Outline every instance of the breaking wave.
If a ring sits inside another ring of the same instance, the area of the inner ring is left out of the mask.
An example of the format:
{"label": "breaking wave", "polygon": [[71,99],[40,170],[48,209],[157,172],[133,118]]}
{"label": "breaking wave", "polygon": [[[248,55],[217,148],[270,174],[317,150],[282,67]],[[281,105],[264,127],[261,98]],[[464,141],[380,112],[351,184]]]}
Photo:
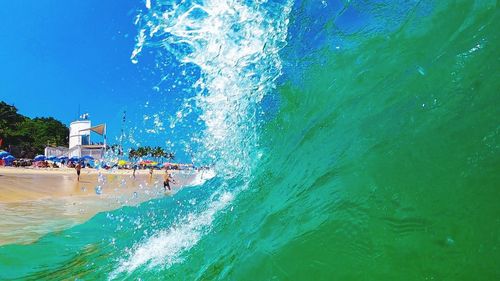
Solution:
{"label": "breaking wave", "polygon": [[498,69],[500,20],[496,1],[277,1],[256,0],[147,1],[136,19],[138,34],[131,61],[139,64],[146,49],[157,52],[157,69],[165,71],[175,62],[178,70],[190,77],[191,84],[173,84],[190,91],[171,119],[160,120],[161,114],[153,118],[157,124],[169,123],[170,128],[181,125],[191,115],[199,129],[190,132],[190,145],[197,148],[193,155],[194,162],[211,166],[210,174],[199,180],[200,185],[180,190],[175,196],[151,200],[135,207],[126,207],[97,215],[87,222],[64,231],[50,234],[29,245],[8,245],[0,247],[0,279],[37,279],[250,280],[441,280],[497,280],[500,275],[498,268],[499,159],[498,90],[500,86]]}

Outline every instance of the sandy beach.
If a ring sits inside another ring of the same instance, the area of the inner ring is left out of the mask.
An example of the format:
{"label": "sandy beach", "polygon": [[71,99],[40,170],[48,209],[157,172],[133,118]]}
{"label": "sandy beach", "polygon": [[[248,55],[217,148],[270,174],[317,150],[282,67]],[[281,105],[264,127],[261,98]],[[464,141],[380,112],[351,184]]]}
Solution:
{"label": "sandy beach", "polygon": [[15,243],[30,243],[47,233],[64,229],[83,222],[100,212],[111,210],[127,205],[131,206],[158,197],[171,195],[183,187],[191,185],[195,181],[196,171],[170,171],[176,183],[172,185],[172,192],[164,192],[162,183],[164,171],[155,170],[151,179],[148,170],[137,170],[135,179],[131,170],[106,170],[82,169],[81,180],[77,181],[76,171],[70,168],[52,169],[20,168],[0,167],[0,212],[2,216],[0,223],[0,245]]}

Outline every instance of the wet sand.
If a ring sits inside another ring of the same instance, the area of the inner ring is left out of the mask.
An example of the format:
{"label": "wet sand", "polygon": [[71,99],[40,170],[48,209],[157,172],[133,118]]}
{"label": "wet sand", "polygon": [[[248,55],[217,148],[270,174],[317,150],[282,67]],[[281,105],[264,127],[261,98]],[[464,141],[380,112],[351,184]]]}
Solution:
{"label": "wet sand", "polygon": [[47,233],[64,229],[83,222],[100,212],[111,210],[127,205],[132,206],[151,199],[172,194],[181,188],[192,184],[196,177],[196,171],[171,171],[172,176],[176,180],[176,184],[171,184],[172,192],[164,192],[162,183],[164,171],[155,170],[151,179],[148,170],[137,170],[135,179],[131,170],[99,171],[92,169],[82,169],[80,181],[77,181],[75,169],[40,169],[0,167],[0,211],[2,218],[0,222],[0,245],[15,243],[30,243]]}

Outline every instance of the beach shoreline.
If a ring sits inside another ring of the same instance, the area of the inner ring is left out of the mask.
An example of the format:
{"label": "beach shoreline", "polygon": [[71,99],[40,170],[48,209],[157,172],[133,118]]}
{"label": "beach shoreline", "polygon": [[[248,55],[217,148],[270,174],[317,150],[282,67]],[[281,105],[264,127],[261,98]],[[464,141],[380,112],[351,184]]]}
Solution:
{"label": "beach shoreline", "polygon": [[192,170],[188,171],[181,171],[173,170],[169,171],[176,182],[172,187],[172,191],[164,191],[162,182],[165,170],[154,170],[151,178],[148,170],[137,170],[135,179],[132,175],[133,170],[98,170],[90,168],[82,169],[80,181],[77,181],[76,169],[66,168],[26,168],[0,167],[0,211],[3,215],[3,220],[0,221],[0,245],[16,243],[24,244],[33,242],[46,233],[65,229],[77,224],[84,222],[100,212],[113,210],[125,206],[133,206],[149,200],[172,195],[180,189],[194,183],[197,172]]}

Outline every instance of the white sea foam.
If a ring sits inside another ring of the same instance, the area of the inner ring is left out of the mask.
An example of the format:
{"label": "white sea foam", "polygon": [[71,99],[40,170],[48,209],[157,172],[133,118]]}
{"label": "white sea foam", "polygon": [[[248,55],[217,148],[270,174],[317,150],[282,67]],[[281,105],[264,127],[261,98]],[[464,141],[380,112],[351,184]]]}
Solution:
{"label": "white sea foam", "polygon": [[216,175],[215,171],[213,170],[202,170],[198,172],[197,172],[194,178],[190,181],[189,185],[192,186],[198,186],[202,185],[207,181],[215,177]]}
{"label": "white sea foam", "polygon": [[[200,155],[194,155],[224,171],[220,174],[229,178],[248,173],[254,158],[248,152],[255,148],[258,138],[254,130],[256,126],[259,103],[265,94],[274,88],[274,82],[281,72],[281,62],[278,52],[285,45],[287,31],[288,15],[292,3],[288,1],[277,5],[266,1],[206,0],[204,1],[164,1],[156,5],[148,4],[151,8],[147,14],[141,15],[136,47],[131,56],[132,62],[137,62],[143,47],[150,43],[156,46],[161,45],[165,51],[172,53],[180,61],[186,64],[193,64],[200,68],[201,76],[194,86],[201,90],[195,99],[196,106],[202,110],[199,119],[206,125],[201,138],[193,138],[193,142],[199,140],[202,147]],[[169,123],[174,124],[182,116]],[[185,102],[188,108],[192,103]]]}
{"label": "white sea foam", "polygon": [[[141,51],[149,43],[155,46],[160,45],[183,63],[197,65],[201,71],[201,78],[192,86],[200,90],[194,102],[201,112],[200,118],[206,126],[203,135],[198,138],[193,137],[192,141],[199,141],[203,148],[200,158],[208,159],[219,176],[227,180],[236,176],[241,177],[244,183],[260,153],[257,149],[258,135],[256,131],[257,116],[261,99],[275,87],[275,81],[281,72],[281,62],[278,52],[285,45],[287,31],[288,17],[292,4],[291,0],[285,0],[280,3],[264,1],[207,0],[173,2],[167,1],[150,3],[150,10],[138,17],[139,32],[131,59],[135,64]],[[111,278],[123,273],[130,273],[140,267],[151,268],[155,267],[168,268],[173,264],[181,261],[183,252],[190,249],[209,231],[217,213],[228,205],[238,193],[238,189],[214,194],[205,202],[206,208],[179,219],[177,223],[133,246],[131,251],[119,263]],[[171,121],[169,126],[174,126],[177,120]],[[200,182],[207,180],[200,178]]]}
{"label": "white sea foam", "polygon": [[233,199],[233,195],[228,192],[224,192],[213,200],[204,211],[197,213],[190,213],[181,220],[166,230],[160,231],[144,241],[135,245],[126,259],[121,260],[118,268],[110,274],[109,279],[114,279],[121,273],[131,273],[139,267],[145,265],[150,269],[160,266],[167,267],[182,260],[181,253],[193,247],[198,242],[202,235],[208,232],[217,212],[229,205]]}

